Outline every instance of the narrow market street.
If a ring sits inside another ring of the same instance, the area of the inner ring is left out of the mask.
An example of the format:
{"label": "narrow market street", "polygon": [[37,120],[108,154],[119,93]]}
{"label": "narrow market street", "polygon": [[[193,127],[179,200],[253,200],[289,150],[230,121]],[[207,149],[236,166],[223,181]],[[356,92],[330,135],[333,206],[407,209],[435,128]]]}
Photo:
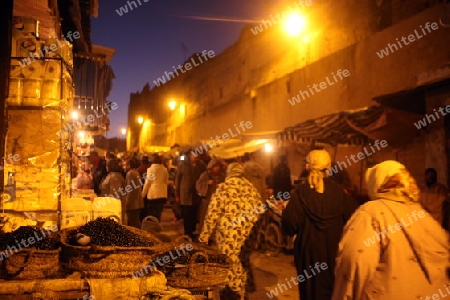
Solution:
{"label": "narrow market street", "polygon": [[450,294],[450,0],[333,1],[297,0],[158,1],[140,0],[0,0],[0,197],[0,300],[335,300],[360,299],[407,300],[441,300]]}

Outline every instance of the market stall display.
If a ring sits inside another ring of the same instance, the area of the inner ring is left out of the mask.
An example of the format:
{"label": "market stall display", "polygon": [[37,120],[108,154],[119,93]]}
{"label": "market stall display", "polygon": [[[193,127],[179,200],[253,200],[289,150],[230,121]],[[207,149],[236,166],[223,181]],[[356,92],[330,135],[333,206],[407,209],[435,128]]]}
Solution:
{"label": "market stall display", "polygon": [[289,250],[293,250],[293,244],[294,238],[290,237],[283,233],[281,221],[282,210],[283,211],[287,205],[289,201],[279,201],[275,200],[272,195],[271,199],[266,200],[267,206],[268,208],[263,217],[263,222],[261,223],[261,227],[258,231],[257,240],[257,248],[265,248],[266,250],[273,251],[275,254],[284,249]]}
{"label": "market stall display", "polygon": [[[150,263],[152,255],[156,254],[154,247],[162,243],[153,235],[145,231],[131,227],[125,226],[119,224],[111,218],[99,218],[75,229],[70,229],[64,230],[61,234],[61,240],[62,248],[61,259],[64,266],[70,271],[77,271],[90,278],[108,278],[131,277],[135,271],[143,268]],[[84,236],[89,238],[89,243],[84,246],[82,240]]]}

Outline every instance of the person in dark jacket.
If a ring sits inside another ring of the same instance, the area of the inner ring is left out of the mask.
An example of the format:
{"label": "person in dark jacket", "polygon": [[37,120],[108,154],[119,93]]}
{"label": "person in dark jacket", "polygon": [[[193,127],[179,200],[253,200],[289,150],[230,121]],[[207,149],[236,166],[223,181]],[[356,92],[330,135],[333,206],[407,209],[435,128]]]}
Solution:
{"label": "person in dark jacket", "polygon": [[220,161],[214,158],[209,161],[207,166],[207,170],[201,174],[200,178],[197,180],[196,185],[197,193],[202,197],[202,201],[199,210],[199,223],[200,227],[199,232],[201,232],[204,225],[204,221],[206,216],[207,210],[213,194],[217,188],[217,185],[225,181],[225,173],[223,173]]}
{"label": "person in dark jacket", "polygon": [[184,225],[184,234],[190,236],[191,238],[195,238],[194,232],[196,228],[198,210],[201,203],[201,199],[196,190],[196,183],[200,176],[206,169],[205,164],[201,161],[198,158],[194,152],[190,151],[184,155],[185,160],[181,161],[176,178],[175,188],[176,186],[176,198],[180,203],[182,210]]}
{"label": "person in dark jacket", "polygon": [[286,156],[282,155],[279,159],[279,164],[275,167],[273,177],[273,194],[276,200],[289,200],[282,197],[285,193],[289,194],[292,188],[291,179],[291,175],[290,170],[287,164],[287,160]]}
{"label": "person in dark jacket", "polygon": [[327,300],[331,298],[334,281],[334,270],[339,241],[345,224],[358,206],[357,202],[346,193],[343,188],[331,180],[326,172],[331,166],[331,157],[325,150],[313,150],[308,155],[307,159],[309,172],[308,177],[308,182],[299,185],[292,191],[290,200],[282,215],[282,222],[283,228],[288,235],[297,235],[294,248],[294,259],[299,277],[299,291],[301,299]]}

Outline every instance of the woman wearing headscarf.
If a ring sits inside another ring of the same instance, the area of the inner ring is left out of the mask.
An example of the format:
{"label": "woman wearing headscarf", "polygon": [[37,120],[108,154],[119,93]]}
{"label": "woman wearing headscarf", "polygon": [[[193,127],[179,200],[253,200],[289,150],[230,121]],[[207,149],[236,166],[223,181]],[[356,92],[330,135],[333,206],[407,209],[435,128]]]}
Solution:
{"label": "woman wearing headscarf", "polygon": [[126,187],[132,187],[131,192],[126,188],[126,212],[128,224],[126,225],[138,228],[142,227],[141,226],[140,217],[141,211],[144,207],[144,202],[141,196],[140,182],[142,182],[140,179],[140,175],[137,169],[139,166],[139,160],[134,157],[126,160],[125,170],[127,171],[125,179]]}
{"label": "woman wearing headscarf", "polygon": [[292,191],[290,200],[282,214],[282,225],[287,234],[296,236],[294,250],[294,256],[298,277],[300,298],[313,300],[330,299],[334,281],[333,271],[340,238],[345,224],[357,207],[356,201],[347,194],[342,187],[331,180],[328,176],[327,170],[331,167],[331,157],[325,150],[312,150],[307,157],[308,181],[299,185]]}
{"label": "woman wearing headscarf", "polygon": [[231,258],[233,264],[228,276],[228,285],[226,291],[225,299],[229,300],[236,299],[244,299],[245,292],[253,292],[252,276],[250,266],[249,256],[251,248],[250,246],[254,237],[254,229],[263,212],[261,208],[261,198],[258,192],[251,182],[244,178],[244,167],[238,163],[231,163],[227,169],[227,176],[224,183],[219,184],[216,191],[213,195],[209,205],[203,229],[198,240],[204,243],[208,243],[209,238],[215,229],[215,239],[221,254],[224,254]]}
{"label": "woman wearing headscarf", "polygon": [[113,197],[118,199],[121,201],[122,213],[122,224],[127,225],[126,204],[126,198],[124,193],[123,195],[123,191],[125,187],[125,180],[122,175],[122,168],[119,163],[117,159],[110,159],[106,164],[106,169],[108,173],[101,183],[100,188],[102,197]]}
{"label": "woman wearing headscarf", "polygon": [[336,278],[332,300],[351,299],[355,300],[370,299],[440,299],[441,296],[450,294],[449,278],[446,278],[446,268],[448,268],[450,248],[448,234],[433,217],[423,209],[419,202],[419,190],[415,181],[403,165],[395,161],[385,161],[367,170],[365,177],[370,201],[360,207],[353,215],[345,227],[343,236],[339,246],[339,254],[336,260]]}

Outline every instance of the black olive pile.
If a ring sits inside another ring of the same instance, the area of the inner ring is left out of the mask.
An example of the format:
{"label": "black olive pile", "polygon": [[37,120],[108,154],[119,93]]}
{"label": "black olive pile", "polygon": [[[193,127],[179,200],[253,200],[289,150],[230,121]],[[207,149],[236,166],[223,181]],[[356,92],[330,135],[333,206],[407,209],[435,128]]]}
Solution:
{"label": "black olive pile", "polygon": [[48,231],[40,228],[29,226],[21,226],[16,230],[12,232],[0,235],[0,248],[1,250],[12,249],[12,251],[16,251],[13,247],[18,251],[22,249],[27,249],[50,250],[57,250],[60,246],[59,238],[55,236],[50,236],[52,233],[52,231]]}
{"label": "black olive pile", "polygon": [[[200,250],[183,251],[179,249],[177,250],[172,250],[159,255],[152,261],[156,261],[158,257],[162,263],[164,256],[170,257],[170,262],[164,265],[174,268],[175,264],[179,264],[186,265],[190,263],[192,255],[198,252],[203,252]],[[227,256],[222,254],[216,254],[218,255],[211,254],[207,254],[209,263],[224,264],[228,264]],[[205,256],[200,255],[196,258],[195,263],[205,263]],[[171,257],[170,251],[173,255]]]}
{"label": "black olive pile", "polygon": [[67,235],[67,242],[72,245],[76,246],[80,246],[77,242],[77,234],[80,233],[90,237],[91,240],[89,245],[100,246],[113,246],[128,247],[151,246],[155,244],[151,241],[130,231],[123,226],[119,224],[111,218],[106,218],[100,217],[92,221],[89,222],[75,230],[69,231]]}

